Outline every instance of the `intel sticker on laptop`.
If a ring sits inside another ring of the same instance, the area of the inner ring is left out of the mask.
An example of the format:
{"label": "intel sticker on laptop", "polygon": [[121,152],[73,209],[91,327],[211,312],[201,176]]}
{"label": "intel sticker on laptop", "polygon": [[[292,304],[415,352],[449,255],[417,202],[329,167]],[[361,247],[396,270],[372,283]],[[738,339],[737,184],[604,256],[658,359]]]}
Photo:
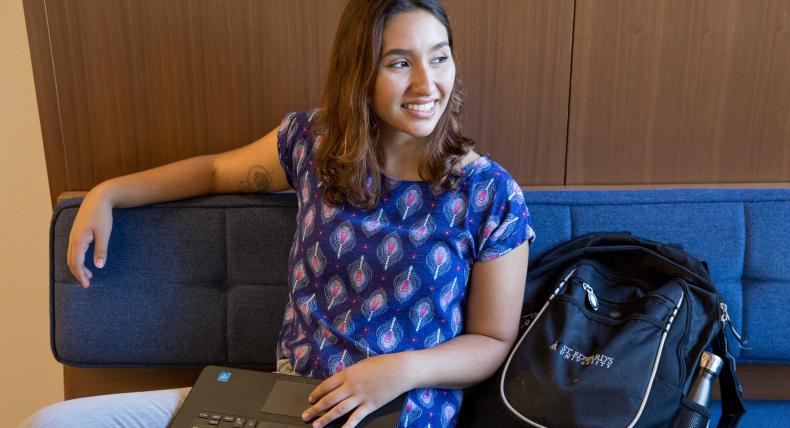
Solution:
{"label": "intel sticker on laptop", "polygon": [[232,372],[222,371],[218,374],[217,381],[222,382],[227,382],[230,380]]}

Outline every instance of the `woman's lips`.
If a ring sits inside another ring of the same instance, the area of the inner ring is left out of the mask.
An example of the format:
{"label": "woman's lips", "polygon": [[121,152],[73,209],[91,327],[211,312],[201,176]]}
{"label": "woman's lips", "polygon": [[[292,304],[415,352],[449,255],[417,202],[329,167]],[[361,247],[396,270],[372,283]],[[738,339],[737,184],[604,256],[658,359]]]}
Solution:
{"label": "woman's lips", "polygon": [[435,100],[427,103],[411,103],[402,105],[401,108],[407,112],[407,114],[417,118],[430,118],[434,115],[436,110],[437,103]]}

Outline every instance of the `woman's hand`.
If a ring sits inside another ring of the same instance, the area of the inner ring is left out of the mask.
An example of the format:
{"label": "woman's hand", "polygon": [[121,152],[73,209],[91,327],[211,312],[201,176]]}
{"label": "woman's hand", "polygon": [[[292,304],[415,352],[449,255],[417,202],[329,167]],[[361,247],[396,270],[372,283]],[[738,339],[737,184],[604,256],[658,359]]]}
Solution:
{"label": "woman's hand", "polygon": [[327,412],[313,423],[314,428],[323,427],[347,413],[353,411],[343,428],[350,428],[356,426],[366,416],[408,390],[413,389],[409,375],[410,371],[408,365],[410,359],[406,352],[375,356],[361,361],[326,379],[313,390],[307,399],[314,404],[302,414],[303,419],[308,421],[326,411]]}
{"label": "woman's hand", "polygon": [[112,226],[112,204],[109,200],[98,188],[94,188],[84,198],[71,229],[67,254],[67,262],[71,272],[84,288],[88,288],[93,274],[84,264],[85,255],[92,241],[94,245],[94,265],[98,268],[104,267],[107,257],[107,249]]}

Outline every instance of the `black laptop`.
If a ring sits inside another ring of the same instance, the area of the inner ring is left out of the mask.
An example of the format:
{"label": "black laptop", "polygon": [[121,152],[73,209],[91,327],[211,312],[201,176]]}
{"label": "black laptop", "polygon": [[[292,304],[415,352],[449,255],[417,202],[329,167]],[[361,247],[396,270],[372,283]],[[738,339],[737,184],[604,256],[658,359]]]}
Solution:
{"label": "black laptop", "polygon": [[[216,366],[207,366],[202,372],[173,420],[169,426],[173,428],[214,428],[218,427],[237,428],[276,428],[305,427],[311,425],[301,420],[301,413],[310,406],[307,400],[309,393],[321,382],[320,380],[288,375]],[[368,416],[356,426],[374,428],[391,428],[396,426],[405,400],[404,394]],[[329,424],[330,427],[340,427],[345,421],[348,415]]]}

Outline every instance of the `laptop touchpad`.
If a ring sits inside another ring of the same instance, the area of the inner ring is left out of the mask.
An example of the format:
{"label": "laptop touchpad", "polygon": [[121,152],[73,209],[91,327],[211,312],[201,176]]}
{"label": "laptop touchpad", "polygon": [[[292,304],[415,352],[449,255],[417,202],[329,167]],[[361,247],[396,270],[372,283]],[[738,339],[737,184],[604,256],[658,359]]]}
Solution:
{"label": "laptop touchpad", "polygon": [[268,395],[261,411],[266,413],[291,416],[300,418],[303,411],[310,407],[307,398],[309,394],[317,385],[306,383],[277,380]]}

